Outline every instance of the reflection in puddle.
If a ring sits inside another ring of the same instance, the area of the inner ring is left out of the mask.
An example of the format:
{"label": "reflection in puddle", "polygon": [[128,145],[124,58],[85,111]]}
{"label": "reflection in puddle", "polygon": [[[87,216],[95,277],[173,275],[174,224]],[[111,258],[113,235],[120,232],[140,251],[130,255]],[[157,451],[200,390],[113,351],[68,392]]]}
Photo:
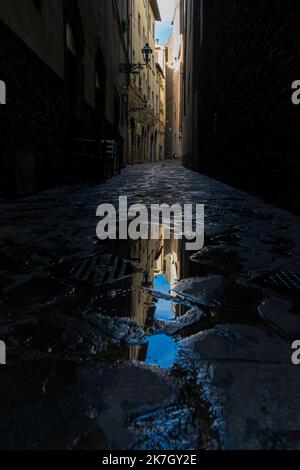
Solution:
{"label": "reflection in puddle", "polygon": [[[165,240],[159,258],[156,260],[154,268],[154,291],[167,296],[170,296],[181,278],[182,270],[182,263],[183,245],[182,241],[172,239],[170,240]],[[178,317],[184,314],[183,307],[175,303],[171,302],[171,299],[158,298],[160,299],[156,299],[156,305],[154,317],[157,320],[167,322],[175,322]]]}
{"label": "reflection in puddle", "polygon": [[[174,308],[174,304],[167,300],[163,299],[158,299],[156,306],[154,318],[157,320],[168,322],[174,322],[176,319],[176,312]],[[154,285],[154,290],[163,294],[170,294],[170,284],[163,274],[155,276]]]}
{"label": "reflection in puddle", "polygon": [[177,298],[172,293],[178,283],[186,273],[187,265],[187,258],[184,248],[184,240],[177,240],[173,237],[169,240],[164,240],[164,231],[161,226],[160,238],[156,240],[116,241],[109,247],[109,251],[114,253],[116,259],[125,259],[134,266],[132,272],[124,277],[124,272],[116,271],[114,262],[109,264],[110,271],[105,278],[114,280],[106,292],[111,294],[101,303],[101,311],[104,315],[124,317],[129,317],[142,326],[147,335],[146,344],[130,346],[124,355],[131,360],[135,360],[166,369],[171,369],[175,364],[178,348],[178,342],[171,335],[151,333],[156,322],[174,323],[190,309],[190,305],[186,305]]}
{"label": "reflection in puddle", "polygon": [[[177,303],[173,302],[171,298],[157,298],[153,296],[153,291],[157,294],[162,294],[166,296],[170,296],[172,291],[181,278],[182,241],[173,239],[169,240],[164,240],[162,230],[160,241],[154,241],[140,242],[138,245],[138,253],[134,254],[139,257],[140,271],[143,271],[142,281],[139,273],[133,275],[133,282],[136,288],[133,305],[133,316],[135,320],[150,328],[155,320],[166,322],[175,322],[187,309]],[[166,369],[171,369],[175,362],[178,348],[177,343],[172,337],[164,334],[155,334],[148,337],[148,341],[146,347],[142,348],[143,353],[139,351],[137,359],[149,364]]]}
{"label": "reflection in puddle", "polygon": [[178,347],[176,341],[172,337],[162,334],[150,336],[149,339],[145,363],[156,366],[166,369],[171,369],[175,363]]}

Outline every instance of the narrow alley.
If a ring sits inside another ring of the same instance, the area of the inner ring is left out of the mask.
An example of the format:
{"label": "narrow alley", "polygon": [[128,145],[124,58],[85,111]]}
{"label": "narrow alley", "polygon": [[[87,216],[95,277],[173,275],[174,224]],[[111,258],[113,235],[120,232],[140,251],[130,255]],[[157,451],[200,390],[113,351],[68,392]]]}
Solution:
{"label": "narrow alley", "polygon": [[[62,455],[83,456],[83,465],[93,468],[83,452],[68,453],[64,450],[89,451],[98,465],[115,464],[135,468],[140,464],[160,464],[163,455],[169,464],[196,464],[204,468],[210,456],[226,466],[226,455],[241,459],[242,465],[269,462],[270,451],[300,451],[300,159],[299,0],[0,0],[0,450],[47,450],[62,465]],[[286,452],[281,452],[283,465],[287,466]]]}

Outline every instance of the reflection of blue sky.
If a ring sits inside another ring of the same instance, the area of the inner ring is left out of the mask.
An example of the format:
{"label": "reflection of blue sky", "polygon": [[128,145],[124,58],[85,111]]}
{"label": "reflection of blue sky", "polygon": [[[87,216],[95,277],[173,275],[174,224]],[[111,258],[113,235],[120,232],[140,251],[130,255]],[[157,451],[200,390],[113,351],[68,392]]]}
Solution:
{"label": "reflection of blue sky", "polygon": [[[175,314],[172,302],[168,301],[164,299],[159,299],[156,304],[155,319],[162,321],[170,322],[175,320]],[[160,292],[164,294],[170,294],[170,285],[168,281],[164,275],[159,275],[155,276],[154,283],[154,290]]]}
{"label": "reflection of blue sky", "polygon": [[155,276],[154,283],[154,289],[164,294],[169,294],[170,292],[170,284],[164,275],[157,275],[159,276]]}
{"label": "reflection of blue sky", "polygon": [[148,364],[160,367],[166,369],[172,368],[175,362],[178,348],[176,343],[173,338],[166,335],[160,334],[162,335],[155,335],[150,337],[149,339],[146,362]]}

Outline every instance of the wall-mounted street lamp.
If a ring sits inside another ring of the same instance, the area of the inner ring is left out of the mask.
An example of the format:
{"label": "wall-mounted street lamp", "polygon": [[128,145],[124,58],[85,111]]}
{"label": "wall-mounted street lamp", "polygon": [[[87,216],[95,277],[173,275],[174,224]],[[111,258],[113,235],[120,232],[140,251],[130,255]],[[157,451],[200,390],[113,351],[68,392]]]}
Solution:
{"label": "wall-mounted street lamp", "polygon": [[150,46],[147,42],[142,50],[142,52],[145,64],[147,66],[149,65],[151,58],[152,53],[153,55],[153,51]]}
{"label": "wall-mounted street lamp", "polygon": [[153,51],[150,46],[147,42],[141,51],[143,55],[144,63],[145,64],[139,64],[141,63],[136,64],[132,63],[122,64],[120,66],[120,73],[138,74],[140,70],[143,70],[145,66],[148,67],[150,63],[151,59],[151,55],[153,54]]}

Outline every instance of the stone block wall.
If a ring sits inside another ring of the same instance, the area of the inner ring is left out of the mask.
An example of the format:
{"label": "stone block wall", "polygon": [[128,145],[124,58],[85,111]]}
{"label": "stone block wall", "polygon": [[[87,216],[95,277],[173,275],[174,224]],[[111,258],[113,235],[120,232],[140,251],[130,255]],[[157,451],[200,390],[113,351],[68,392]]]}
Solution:
{"label": "stone block wall", "polygon": [[[298,182],[300,175],[300,108],[293,105],[291,101],[292,92],[291,88],[292,82],[300,78],[300,3],[296,0],[203,0],[203,5],[200,9],[200,2],[194,2],[194,28],[200,31],[202,23],[203,31],[203,43],[196,34],[190,47],[193,51],[193,59],[190,66],[193,70],[194,84],[193,89],[197,91],[197,121],[194,129],[199,135],[199,152],[196,161],[186,144],[186,164],[198,170],[242,188],[295,211],[300,211],[300,198],[298,194]],[[190,116],[186,115],[185,126],[189,125]]]}
{"label": "stone block wall", "polygon": [[1,79],[6,83],[7,104],[1,107],[0,120],[0,166],[1,170],[0,181],[0,197],[27,193],[59,183],[62,179],[63,161],[62,157],[63,143],[63,105],[63,81],[46,65],[13,33],[0,21],[0,51]]}

